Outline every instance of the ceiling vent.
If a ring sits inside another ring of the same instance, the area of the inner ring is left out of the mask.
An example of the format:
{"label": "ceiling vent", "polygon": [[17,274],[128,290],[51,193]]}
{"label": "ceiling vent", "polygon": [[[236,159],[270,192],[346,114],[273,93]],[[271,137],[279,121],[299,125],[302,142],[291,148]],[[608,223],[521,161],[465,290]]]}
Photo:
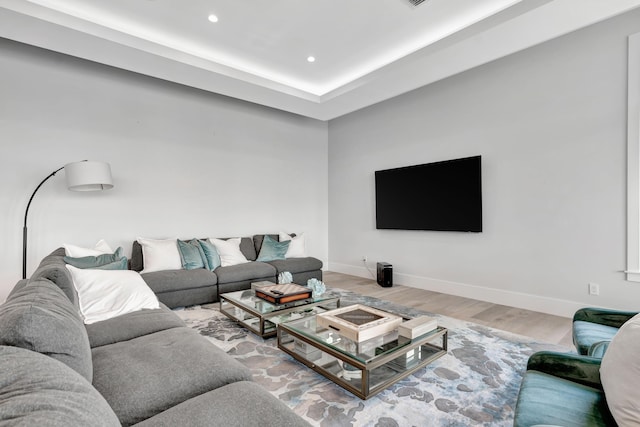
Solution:
{"label": "ceiling vent", "polygon": [[408,0],[413,6],[417,6],[424,2],[426,0]]}

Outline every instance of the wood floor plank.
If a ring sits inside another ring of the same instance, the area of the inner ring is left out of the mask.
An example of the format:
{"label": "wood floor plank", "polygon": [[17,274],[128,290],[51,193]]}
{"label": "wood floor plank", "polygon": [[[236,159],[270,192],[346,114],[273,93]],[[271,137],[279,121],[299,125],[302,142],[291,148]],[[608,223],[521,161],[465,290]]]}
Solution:
{"label": "wood floor plank", "polygon": [[344,289],[411,307],[459,319],[465,320],[531,337],[541,341],[573,348],[571,333],[572,319],[472,299],[399,285],[388,288],[381,288],[374,279],[369,279],[333,272],[324,272],[324,280],[328,287],[334,287]]}

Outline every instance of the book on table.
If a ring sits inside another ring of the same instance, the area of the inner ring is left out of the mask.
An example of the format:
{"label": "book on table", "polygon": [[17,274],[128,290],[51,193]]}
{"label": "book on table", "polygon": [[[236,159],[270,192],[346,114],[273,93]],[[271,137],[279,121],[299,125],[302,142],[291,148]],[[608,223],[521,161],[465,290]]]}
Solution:
{"label": "book on table", "polygon": [[255,296],[275,304],[281,304],[306,299],[312,297],[312,290],[307,287],[291,283],[289,284],[284,284],[268,286],[263,286],[255,289]]}
{"label": "book on table", "polygon": [[422,315],[407,321],[406,321],[399,325],[399,334],[404,337],[412,339],[437,329],[438,325],[437,319],[433,317],[427,316]]}

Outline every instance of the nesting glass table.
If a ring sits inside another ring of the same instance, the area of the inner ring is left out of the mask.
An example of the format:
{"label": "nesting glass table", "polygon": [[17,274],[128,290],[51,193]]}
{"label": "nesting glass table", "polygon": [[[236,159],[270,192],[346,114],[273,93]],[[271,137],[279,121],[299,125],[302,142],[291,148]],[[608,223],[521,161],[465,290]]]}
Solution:
{"label": "nesting glass table", "polygon": [[228,317],[237,322],[252,332],[262,337],[276,336],[276,326],[281,323],[312,316],[317,313],[340,307],[340,299],[338,295],[327,292],[322,295],[283,304],[274,304],[255,296],[254,289],[220,294],[220,311]]}
{"label": "nesting glass table", "polygon": [[447,328],[440,327],[412,339],[400,336],[397,330],[391,331],[362,342],[356,342],[346,338],[335,331],[317,325],[315,314],[306,317],[277,324],[277,344],[279,348],[310,368],[362,399],[367,399],[385,389],[447,353]]}

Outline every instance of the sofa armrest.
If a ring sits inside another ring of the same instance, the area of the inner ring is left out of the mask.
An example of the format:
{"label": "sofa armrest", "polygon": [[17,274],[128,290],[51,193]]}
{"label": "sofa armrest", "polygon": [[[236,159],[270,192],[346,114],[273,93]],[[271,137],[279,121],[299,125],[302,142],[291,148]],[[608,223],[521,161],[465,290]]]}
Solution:
{"label": "sofa armrest", "polygon": [[28,281],[28,279],[22,279],[18,281],[12,290],[11,290],[6,299],[8,301],[14,293],[22,289],[27,285]]}
{"label": "sofa armrest", "polygon": [[600,324],[608,326],[620,328],[624,323],[639,313],[636,311],[624,311],[589,307],[578,310],[573,317],[573,321],[583,321]]}
{"label": "sofa armrest", "polygon": [[601,359],[597,358],[567,353],[561,353],[546,351],[542,351],[534,354],[530,357],[527,366],[527,370],[535,370],[541,372],[574,382],[595,388],[602,389],[600,378],[600,369]]}
{"label": "sofa armrest", "polygon": [[588,356],[602,359],[608,347],[611,342],[612,341],[601,341],[591,345],[591,346],[588,353]]}

